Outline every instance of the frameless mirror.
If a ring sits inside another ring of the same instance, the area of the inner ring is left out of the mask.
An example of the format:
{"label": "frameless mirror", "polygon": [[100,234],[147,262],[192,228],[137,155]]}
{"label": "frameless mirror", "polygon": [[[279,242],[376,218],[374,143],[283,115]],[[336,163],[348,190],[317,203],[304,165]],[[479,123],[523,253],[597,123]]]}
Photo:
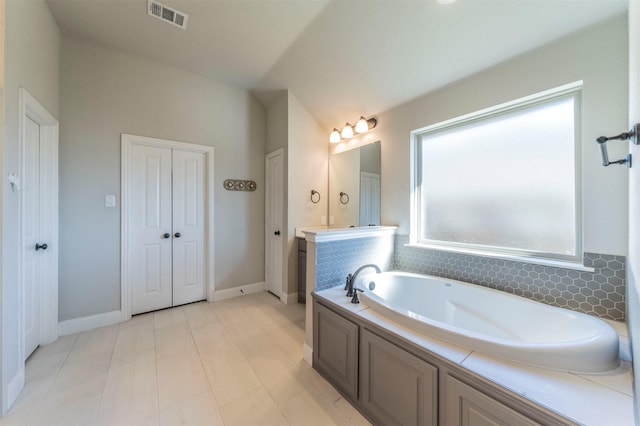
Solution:
{"label": "frameless mirror", "polygon": [[380,225],[380,180],[381,176],[380,141],[355,149],[331,155],[329,165],[329,215],[332,220],[331,226],[342,227],[357,226]]}

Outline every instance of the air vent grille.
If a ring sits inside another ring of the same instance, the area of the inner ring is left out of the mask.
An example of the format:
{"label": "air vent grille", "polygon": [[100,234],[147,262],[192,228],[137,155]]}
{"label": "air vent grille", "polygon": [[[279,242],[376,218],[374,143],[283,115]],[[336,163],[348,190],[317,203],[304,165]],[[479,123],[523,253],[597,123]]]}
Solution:
{"label": "air vent grille", "polygon": [[161,4],[155,1],[149,0],[148,3],[148,14],[159,19],[174,25],[183,29],[186,29],[188,15],[185,14],[169,7]]}

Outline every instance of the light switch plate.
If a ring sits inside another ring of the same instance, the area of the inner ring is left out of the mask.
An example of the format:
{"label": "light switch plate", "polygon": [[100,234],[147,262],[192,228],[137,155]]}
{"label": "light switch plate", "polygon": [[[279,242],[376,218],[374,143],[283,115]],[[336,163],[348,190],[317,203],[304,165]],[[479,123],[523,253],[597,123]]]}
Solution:
{"label": "light switch plate", "polygon": [[321,216],[321,225],[326,225],[327,223],[327,217],[325,216]]}
{"label": "light switch plate", "polygon": [[115,207],[116,203],[116,196],[114,195],[106,195],[105,198],[105,207]]}

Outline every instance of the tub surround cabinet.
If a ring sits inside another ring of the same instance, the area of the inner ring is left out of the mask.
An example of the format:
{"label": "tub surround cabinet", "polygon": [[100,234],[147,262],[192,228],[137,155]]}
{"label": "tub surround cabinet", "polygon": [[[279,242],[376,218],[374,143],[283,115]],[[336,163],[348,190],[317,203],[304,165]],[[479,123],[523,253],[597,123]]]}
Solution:
{"label": "tub surround cabinet", "polygon": [[[406,341],[357,314],[358,307],[339,304],[314,292],[313,297],[314,321],[314,352],[313,367],[328,380],[374,424],[397,425],[498,425],[511,424],[532,425],[541,424],[574,425],[577,424],[465,369],[454,363],[411,342]],[[338,293],[332,289],[327,291],[333,295]]]}

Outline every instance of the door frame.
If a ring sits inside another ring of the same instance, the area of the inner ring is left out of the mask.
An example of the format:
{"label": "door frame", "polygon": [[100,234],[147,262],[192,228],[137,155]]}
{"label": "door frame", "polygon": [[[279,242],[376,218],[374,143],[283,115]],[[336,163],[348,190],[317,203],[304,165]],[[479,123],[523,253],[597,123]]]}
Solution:
{"label": "door frame", "polygon": [[[268,255],[270,248],[269,240],[271,230],[267,229],[268,210],[269,196],[270,196],[267,177],[266,174],[269,170],[268,166],[271,159],[279,155],[282,156],[282,180],[281,185],[282,189],[283,201],[286,199],[285,188],[285,178],[286,160],[284,148],[280,148],[268,153],[265,157],[265,290],[269,290],[268,273],[268,263],[270,259]],[[281,267],[282,273],[282,281],[280,291],[280,299],[284,304],[288,304],[288,255],[286,249],[288,242],[288,234],[287,230],[288,226],[285,220],[286,209],[283,203],[282,209],[282,217],[280,218],[281,226],[281,255],[282,263]]]}
{"label": "door frame", "polygon": [[[54,342],[58,337],[58,170],[58,139],[59,123],[25,88],[19,88],[19,164],[18,179],[22,177],[25,171],[25,152],[26,118],[31,119],[40,126],[40,185],[41,199],[40,211],[44,212],[40,220],[42,241],[46,241],[48,245],[48,255],[43,258],[42,264],[44,272],[40,281],[40,333],[39,344],[46,344]],[[24,239],[23,231],[24,217],[24,200],[21,192],[19,199],[19,233],[20,249],[18,255],[18,273],[20,286],[18,306],[20,331],[18,340],[21,369],[24,369],[25,345],[25,308],[23,255]],[[29,188],[22,188],[19,180],[13,187],[13,191],[22,192]]]}
{"label": "door frame", "polygon": [[160,148],[176,149],[186,151],[201,153],[205,155],[206,184],[205,217],[206,222],[205,227],[205,294],[209,302],[214,301],[215,289],[215,231],[215,223],[214,208],[215,204],[214,191],[214,147],[128,134],[122,133],[121,138],[121,238],[121,321],[128,321],[131,317],[132,284],[129,279],[129,221],[130,192],[129,187],[131,182],[132,152],[132,145],[142,145]]}

